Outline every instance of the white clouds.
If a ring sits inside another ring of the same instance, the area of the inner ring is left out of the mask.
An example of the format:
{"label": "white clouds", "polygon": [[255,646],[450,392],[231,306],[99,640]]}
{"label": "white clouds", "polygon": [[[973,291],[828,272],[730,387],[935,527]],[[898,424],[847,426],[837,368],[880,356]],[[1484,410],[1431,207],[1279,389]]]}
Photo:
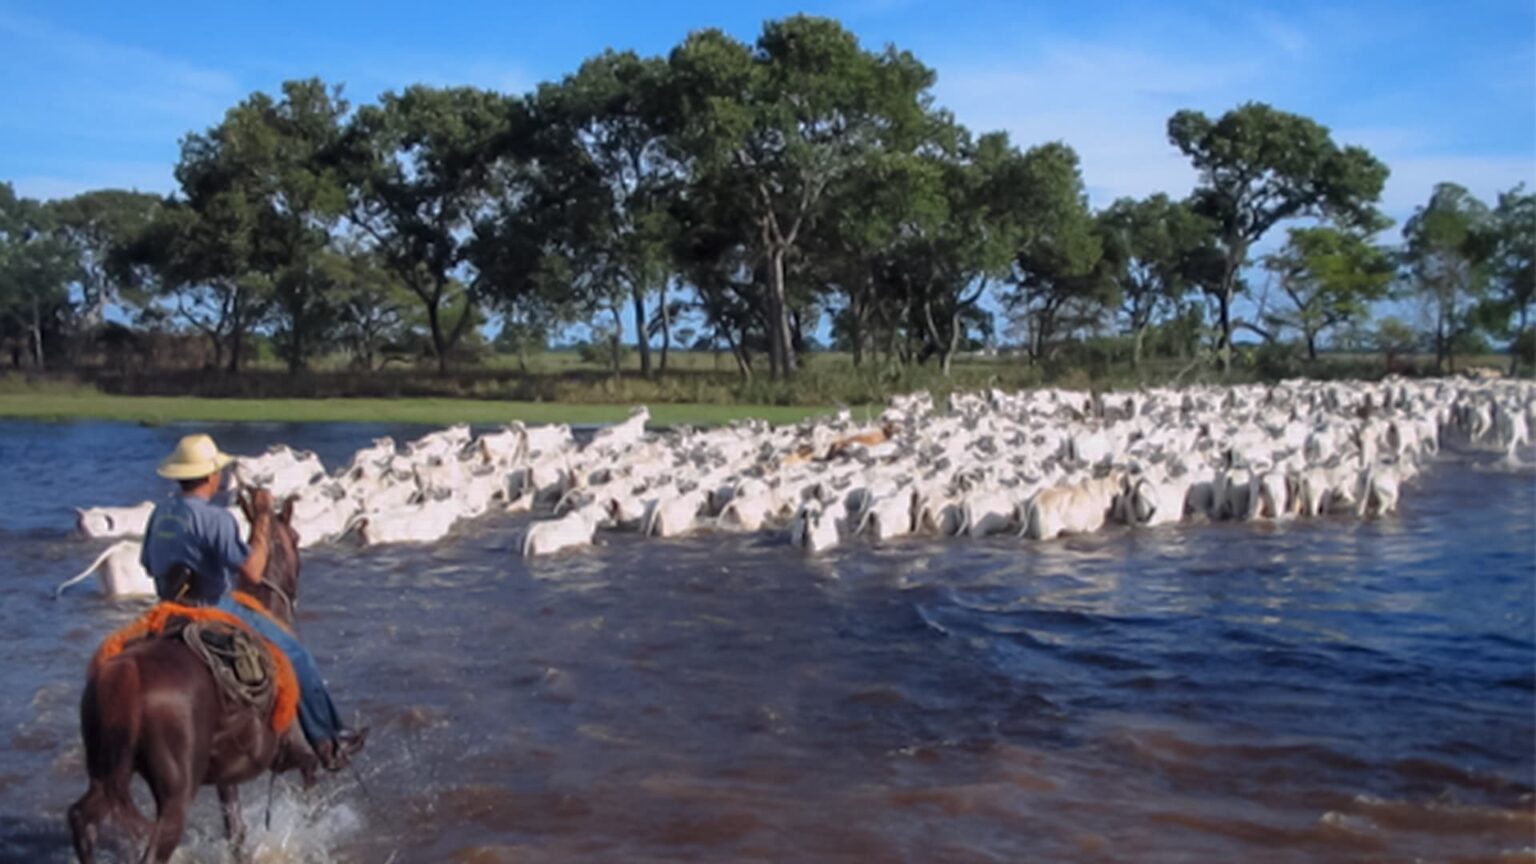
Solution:
{"label": "white clouds", "polygon": [[1251,60],[1194,59],[1150,52],[1131,46],[1073,40],[1056,42],[1016,59],[938,65],[937,97],[974,130],[1006,129],[1018,145],[1025,147],[1052,140],[1064,140],[1078,152],[1094,203],[1101,205],[1123,195],[1140,197],[1159,190],[1180,196],[1194,184],[1195,176],[1186,159],[1166,140],[1166,119],[1181,108],[1193,107],[1215,111],[1237,103],[1236,91],[1255,83],[1263,68]]}
{"label": "white clouds", "polygon": [[[1193,186],[1196,174],[1166,138],[1166,121],[1175,111],[1189,107],[1215,115],[1251,100],[1308,115],[1334,129],[1337,142],[1366,146],[1392,169],[1382,206],[1399,221],[1427,198],[1436,181],[1457,181],[1486,199],[1536,173],[1536,151],[1472,155],[1450,143],[1453,130],[1436,125],[1443,112],[1349,65],[1369,30],[1350,30],[1330,11],[1319,16],[1243,14],[1218,22],[1189,22],[1167,18],[1148,21],[1136,29],[1105,33],[1087,40],[1039,33],[1031,40],[1020,39],[1009,54],[936,54],[937,99],[973,130],[1006,129],[1021,147],[1061,139],[1078,151],[1092,202],[1099,207],[1120,196],[1143,196],[1160,190],[1179,197]],[[1366,125],[1354,124],[1346,105],[1377,94],[1419,105],[1421,109]]]}
{"label": "white clouds", "polygon": [[176,124],[171,141],[193,125],[213,122],[242,95],[236,78],[223,70],[209,68],[130,45],[124,45],[62,28],[41,20],[0,11],[0,51],[31,70],[24,83],[32,85],[23,91],[20,81],[7,81],[7,127],[29,129],[45,123],[48,131],[135,137],[146,130],[156,133],[167,124]]}

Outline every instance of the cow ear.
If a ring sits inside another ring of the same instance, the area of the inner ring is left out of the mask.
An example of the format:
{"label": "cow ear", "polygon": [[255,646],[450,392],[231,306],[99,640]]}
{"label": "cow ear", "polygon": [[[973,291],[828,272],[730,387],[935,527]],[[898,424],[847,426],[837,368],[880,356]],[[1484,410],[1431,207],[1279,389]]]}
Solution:
{"label": "cow ear", "polygon": [[284,502],[281,510],[279,516],[280,521],[286,525],[291,525],[294,506],[297,496],[289,496]]}

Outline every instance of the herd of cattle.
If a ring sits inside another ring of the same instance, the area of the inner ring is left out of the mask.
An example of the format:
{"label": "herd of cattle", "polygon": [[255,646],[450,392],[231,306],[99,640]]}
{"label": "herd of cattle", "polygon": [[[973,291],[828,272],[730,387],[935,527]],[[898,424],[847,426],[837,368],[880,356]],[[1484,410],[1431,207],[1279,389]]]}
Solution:
{"label": "herd of cattle", "polygon": [[[863,536],[878,541],[911,534],[983,536],[1010,533],[1035,540],[1099,530],[1110,522],[1150,527],[1192,519],[1273,520],[1329,514],[1380,515],[1395,511],[1400,490],[1443,445],[1503,450],[1506,460],[1518,461],[1536,420],[1536,383],[1504,381],[1390,379],[1375,383],[1295,381],[1272,386],[1210,387],[1099,394],[1049,389],[952,395],[941,411],[927,392],[895,397],[877,420],[859,425],[847,410],[791,427],[748,421],[706,430],[646,431],[649,413],[642,408],[581,444],[566,425],[529,427],[519,423],[475,437],[466,425],[437,431],[399,447],[387,438],[355,453],[345,467],[329,474],[317,456],[278,445],[262,456],[237,458],[229,474],[232,489],[264,485],[278,501],[292,497],[291,522],[305,545],[350,539],[362,544],[435,542],[457,523],[496,510],[535,513],[519,545],[525,557],[590,546],[600,528],[668,538],[700,530],[785,530],[793,544],[816,553]],[[134,540],[122,540],[67,585],[97,574],[108,594],[153,593]],[[141,537],[153,503],[78,510],[78,529],[88,537]]]}

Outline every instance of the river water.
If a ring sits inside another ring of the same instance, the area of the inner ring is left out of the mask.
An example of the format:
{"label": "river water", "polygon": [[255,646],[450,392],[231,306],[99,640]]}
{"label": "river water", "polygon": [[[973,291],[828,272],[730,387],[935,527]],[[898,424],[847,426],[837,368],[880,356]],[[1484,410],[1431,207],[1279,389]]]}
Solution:
{"label": "river water", "polygon": [[[1449,456],[1405,490],[1401,514],[1383,520],[1180,526],[1029,545],[1010,539],[856,545],[816,560],[771,536],[706,536],[663,542],[609,534],[595,551],[526,563],[515,552],[523,517],[488,516],[430,547],[316,548],[305,554],[299,624],[343,708],[374,728],[359,774],[333,775],[308,794],[281,780],[266,829],[266,783],[244,787],[258,862],[867,862],[1510,861],[1536,858],[1536,486],[1530,473],[1499,471],[1477,457]],[[71,505],[128,504],[165,493],[152,467],[192,427],[0,422],[0,577],[10,594],[0,608],[0,861],[70,861],[63,811],[85,788],[76,710],[87,657],[101,637],[142,608],[80,590],[54,602],[48,592],[108,544],[71,537]],[[363,424],[206,426],[230,452],[257,452],[278,441],[317,451],[332,466],[381,433],[409,439],[426,430]],[[179,861],[225,861],[213,791],[203,791]]]}

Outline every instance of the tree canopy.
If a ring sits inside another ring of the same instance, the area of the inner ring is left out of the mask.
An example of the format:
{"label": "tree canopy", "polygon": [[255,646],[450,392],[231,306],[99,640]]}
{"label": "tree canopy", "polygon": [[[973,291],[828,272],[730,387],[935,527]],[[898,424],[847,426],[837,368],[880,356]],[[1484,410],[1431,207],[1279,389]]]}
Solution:
{"label": "tree canopy", "polygon": [[860,366],[883,372],[930,364],[947,375],[960,352],[1004,342],[1035,364],[1089,341],[1114,342],[1135,367],[1148,354],[1198,354],[1212,324],[1222,369],[1231,368],[1234,332],[1247,332],[1315,359],[1331,346],[1366,341],[1371,313],[1388,295],[1417,298],[1443,367],[1469,334],[1528,340],[1536,267],[1536,196],[1517,186],[1488,207],[1460,186],[1444,183],[1404,227],[1400,251],[1377,239],[1385,224],[1376,209],[1388,169],[1365,149],[1340,143],[1323,124],[1261,103],[1244,103],[1216,117],[1185,109],[1167,120],[1167,139],[1197,170],[1196,186],[1092,207],[1082,164],[1069,141],[1013,142],[1004,132],[968,129],[934,101],[935,71],[898,46],[868,46],[837,20],[799,15],[767,22],[750,42],[710,29],[695,31],[662,56],[608,49],[526,93],[410,84],[354,106],[337,84],[307,78],[241,100],[215,125],[183,137],[174,194],[162,197],[105,188],[44,205],[0,186],[0,335],[15,366],[85,353],[110,314],[206,341],[212,367],[239,372],[258,339],[298,374],[321,356],[341,351],[359,369],[397,358],[428,361],[443,373],[489,337],[520,356],[575,324],[608,341],[616,371],[625,341],[637,348],[642,375],[663,375],[672,341],[728,349],[742,377],[790,378],[826,334]]}

